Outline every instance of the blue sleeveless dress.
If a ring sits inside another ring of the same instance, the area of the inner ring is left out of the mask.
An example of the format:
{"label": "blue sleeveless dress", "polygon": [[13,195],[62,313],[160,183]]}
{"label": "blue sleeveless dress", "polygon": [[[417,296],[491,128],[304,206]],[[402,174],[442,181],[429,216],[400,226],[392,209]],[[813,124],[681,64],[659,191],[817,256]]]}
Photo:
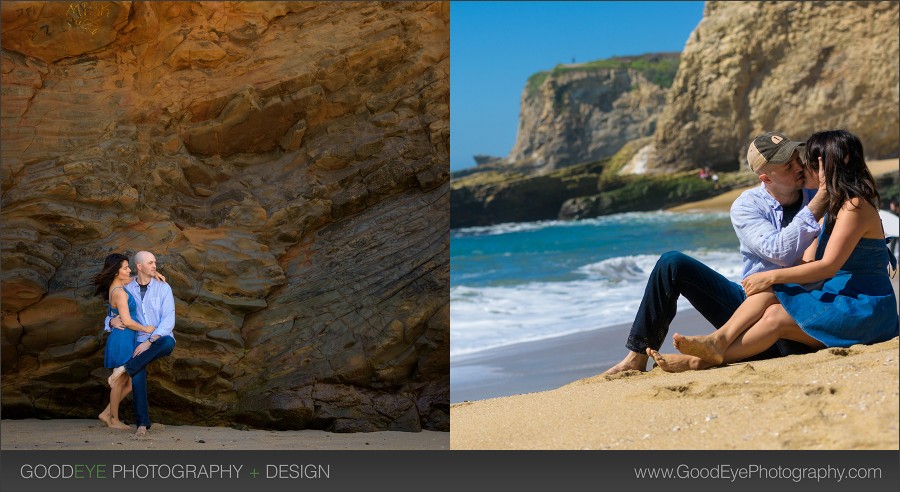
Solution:
{"label": "blue sleeveless dress", "polygon": [[[113,368],[121,366],[131,359],[136,346],[137,332],[128,328],[120,329],[112,328],[106,342],[104,358],[104,367],[109,368]],[[136,300],[128,290],[123,288],[128,297],[128,305],[129,313],[132,319],[136,321],[137,305]],[[115,308],[108,308],[108,314],[111,318],[117,316],[120,312]]]}
{"label": "blue sleeveless dress", "polygon": [[[786,284],[773,286],[776,297],[790,315],[805,333],[829,347],[848,347],[855,344],[872,344],[886,341],[898,336],[898,306],[887,269],[889,262],[895,266],[895,261],[887,248],[884,239],[861,238],[845,263],[833,278],[810,285]],[[830,236],[824,233],[823,226],[816,253],[816,260],[821,259]]]}

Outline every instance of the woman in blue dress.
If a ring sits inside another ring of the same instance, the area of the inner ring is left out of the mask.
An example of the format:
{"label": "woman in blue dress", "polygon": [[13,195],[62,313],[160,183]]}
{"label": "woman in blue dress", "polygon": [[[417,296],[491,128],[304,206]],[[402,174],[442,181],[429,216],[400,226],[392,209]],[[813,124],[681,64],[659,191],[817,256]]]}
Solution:
{"label": "woman in blue dress", "polygon": [[748,358],[761,352],[780,339],[798,341],[814,349],[878,343],[898,336],[897,300],[890,281],[888,265],[896,268],[895,261],[888,251],[878,211],[879,196],[872,176],[865,163],[862,144],[856,136],[842,129],[813,134],[806,144],[806,164],[818,163],[820,182],[824,182],[829,201],[820,234],[804,256],[804,264],[750,275],[742,282],[747,298],[729,321],[713,334],[702,336],[673,335],[675,346],[682,354],[661,354],[648,348],[648,353],[663,370],[671,372],[707,368]]}
{"label": "woman in blue dress", "polygon": [[[154,326],[143,325],[134,320],[137,309],[137,300],[123,287],[132,280],[128,259],[125,255],[114,253],[106,257],[102,271],[94,277],[93,282],[97,287],[95,293],[108,301],[108,316],[119,315],[126,328],[112,328],[106,342],[104,358],[104,367],[111,368],[121,366],[131,358],[136,345],[136,331],[153,332]],[[121,429],[130,429],[129,425],[123,424],[119,418],[119,403],[131,390],[131,377],[122,377],[110,388],[110,403],[98,417],[110,428]]]}

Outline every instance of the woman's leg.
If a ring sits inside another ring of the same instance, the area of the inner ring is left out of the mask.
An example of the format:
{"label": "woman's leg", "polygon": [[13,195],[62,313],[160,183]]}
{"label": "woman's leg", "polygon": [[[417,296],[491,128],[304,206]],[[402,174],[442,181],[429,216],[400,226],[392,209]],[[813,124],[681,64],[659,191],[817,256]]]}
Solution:
{"label": "woman's leg", "polygon": [[767,308],[760,321],[744,332],[727,348],[724,358],[725,362],[734,362],[742,360],[757,354],[768,348],[779,339],[786,339],[796,341],[816,349],[825,348],[824,344],[806,334],[789,315],[779,302]]}
{"label": "woman's leg", "polygon": [[119,404],[126,394],[131,391],[130,386],[130,378],[120,378],[111,388],[110,393],[110,417],[107,425],[112,428],[126,430],[131,428],[119,420]]}
{"label": "woman's leg", "polygon": [[[803,332],[790,316],[780,303],[772,305],[767,308],[758,322],[745,331],[739,334],[735,340],[726,350],[724,356],[724,362],[736,362],[758,354],[766,350],[779,339],[787,339],[799,342],[818,349],[825,348],[823,344]],[[667,372],[678,372],[705,369],[718,365],[692,355],[676,354],[667,354],[663,355],[648,348],[647,354],[653,358],[661,369]]]}
{"label": "woman's leg", "polygon": [[677,333],[673,335],[675,348],[686,355],[695,356],[714,365],[721,364],[725,359],[725,353],[728,348],[738,337],[761,319],[769,306],[778,302],[772,290],[753,295],[747,298],[724,325],[713,333],[705,336],[683,336]]}

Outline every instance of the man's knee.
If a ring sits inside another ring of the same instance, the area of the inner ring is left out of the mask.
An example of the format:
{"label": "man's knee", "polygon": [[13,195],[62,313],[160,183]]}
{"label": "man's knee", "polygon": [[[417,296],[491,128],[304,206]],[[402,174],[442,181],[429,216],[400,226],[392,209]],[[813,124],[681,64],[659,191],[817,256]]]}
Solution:
{"label": "man's knee", "polygon": [[658,261],[659,264],[672,265],[676,265],[684,262],[685,260],[691,258],[686,255],[678,251],[669,251],[662,254]]}
{"label": "man's knee", "polygon": [[696,261],[696,260],[685,254],[677,251],[670,251],[661,255],[657,262],[655,270],[657,273],[665,275],[666,277],[674,279],[680,270]]}
{"label": "man's knee", "polygon": [[161,356],[165,356],[169,355],[173,351],[175,346],[175,342],[174,338],[167,336],[163,336],[153,344],[159,347],[158,349]]}

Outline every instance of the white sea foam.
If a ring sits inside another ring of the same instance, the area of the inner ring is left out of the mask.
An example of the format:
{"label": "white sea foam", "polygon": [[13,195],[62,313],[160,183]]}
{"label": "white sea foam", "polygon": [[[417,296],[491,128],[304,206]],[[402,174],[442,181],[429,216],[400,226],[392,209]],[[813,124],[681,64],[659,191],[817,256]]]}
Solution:
{"label": "white sea foam", "polygon": [[[609,259],[577,268],[574,272],[578,278],[568,282],[535,282],[512,286],[470,287],[459,285],[451,289],[451,359],[493,348],[524,342],[552,338],[578,332],[631,323],[638,309],[650,273],[658,258],[654,255],[636,255]],[[738,251],[688,251],[690,255],[732,280],[739,281],[741,270],[741,259]],[[681,298],[678,305],[679,310],[691,308],[688,302]]]}
{"label": "white sea foam", "polygon": [[452,237],[458,237],[511,234],[511,233],[535,231],[552,227],[574,227],[625,224],[632,226],[651,225],[659,223],[680,223],[707,222],[713,219],[727,218],[728,214],[724,212],[694,213],[689,214],[660,211],[653,212],[631,212],[572,221],[555,220],[498,224],[489,226],[472,227],[452,230]]}

